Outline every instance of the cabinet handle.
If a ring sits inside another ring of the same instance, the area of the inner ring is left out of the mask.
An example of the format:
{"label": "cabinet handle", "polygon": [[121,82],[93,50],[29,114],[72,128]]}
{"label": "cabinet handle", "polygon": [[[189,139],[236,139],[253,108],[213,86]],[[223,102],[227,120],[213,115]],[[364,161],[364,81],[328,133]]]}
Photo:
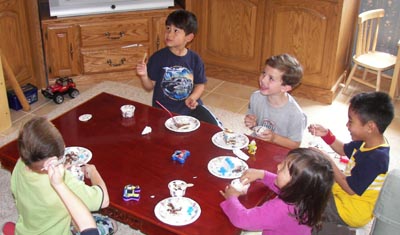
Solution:
{"label": "cabinet handle", "polygon": [[107,60],[107,64],[112,67],[115,67],[123,65],[126,60],[127,59],[123,58],[121,59],[119,64],[113,64],[111,59],[109,59]]}
{"label": "cabinet handle", "polygon": [[121,39],[125,34],[122,30],[120,33],[119,31],[119,36],[111,36],[111,33],[107,32],[103,34],[108,38],[108,39],[113,40]]}
{"label": "cabinet handle", "polygon": [[73,50],[72,43],[70,43],[70,55],[72,61],[73,59]]}

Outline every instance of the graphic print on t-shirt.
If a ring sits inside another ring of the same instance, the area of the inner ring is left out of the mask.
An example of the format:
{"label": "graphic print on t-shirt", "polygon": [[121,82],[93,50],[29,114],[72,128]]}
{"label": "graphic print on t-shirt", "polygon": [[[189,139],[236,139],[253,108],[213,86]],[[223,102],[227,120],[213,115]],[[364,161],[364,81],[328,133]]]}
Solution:
{"label": "graphic print on t-shirt", "polygon": [[188,69],[184,67],[180,66],[174,66],[172,67],[162,67],[165,71],[163,78],[161,82],[161,87],[163,91],[166,96],[173,100],[183,100],[187,98],[191,94],[193,87],[193,72]]}
{"label": "graphic print on t-shirt", "polygon": [[271,132],[275,132],[276,128],[276,124],[272,121],[268,119],[264,119],[262,123],[262,126],[268,128],[266,129],[273,131]]}

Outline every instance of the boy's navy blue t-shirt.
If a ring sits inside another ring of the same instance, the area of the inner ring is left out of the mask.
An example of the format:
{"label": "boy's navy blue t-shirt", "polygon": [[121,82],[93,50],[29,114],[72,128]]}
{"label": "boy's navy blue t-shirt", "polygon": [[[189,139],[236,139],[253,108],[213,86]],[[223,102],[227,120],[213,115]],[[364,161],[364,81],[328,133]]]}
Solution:
{"label": "boy's navy blue t-shirt", "polygon": [[[149,59],[147,66],[147,71],[151,80],[155,81],[155,85],[153,93],[152,105],[155,107],[160,107],[154,102],[157,100],[171,111],[183,115],[188,115],[191,111],[185,104],[186,98],[192,93],[195,84],[202,84],[207,82],[204,69],[204,64],[199,55],[188,49],[186,56],[178,56],[174,54],[166,47],[153,54]],[[198,102],[201,106],[203,103],[199,98]]]}

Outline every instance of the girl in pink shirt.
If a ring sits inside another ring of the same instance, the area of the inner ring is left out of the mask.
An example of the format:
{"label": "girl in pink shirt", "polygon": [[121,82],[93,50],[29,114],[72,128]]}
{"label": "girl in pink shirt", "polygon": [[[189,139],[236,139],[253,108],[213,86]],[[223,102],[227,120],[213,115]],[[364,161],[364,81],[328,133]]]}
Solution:
{"label": "girl in pink shirt", "polygon": [[300,235],[311,234],[312,227],[320,224],[322,213],[327,203],[334,180],[333,170],[329,161],[320,153],[315,150],[303,148],[298,148],[289,152],[285,160],[278,165],[276,174],[267,171],[255,169],[249,169],[241,176],[241,182],[245,185],[257,180],[262,182],[273,191],[277,194],[277,196],[261,205],[250,209],[245,208],[240,202],[238,198],[243,193],[230,186],[226,187],[225,191],[220,191],[226,200],[221,203],[221,207],[234,226],[245,230],[258,231],[262,230],[263,235],[270,235],[274,234],[278,235],[291,235],[295,234]]}

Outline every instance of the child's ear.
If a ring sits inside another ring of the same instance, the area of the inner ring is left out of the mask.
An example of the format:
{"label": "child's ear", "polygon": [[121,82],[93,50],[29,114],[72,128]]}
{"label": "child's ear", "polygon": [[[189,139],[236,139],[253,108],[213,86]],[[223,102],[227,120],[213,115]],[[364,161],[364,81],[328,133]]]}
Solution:
{"label": "child's ear", "polygon": [[379,131],[379,130],[375,122],[373,121],[368,121],[367,124],[368,129],[368,133],[380,132]]}
{"label": "child's ear", "polygon": [[186,43],[187,43],[191,42],[194,38],[194,34],[192,33],[189,34],[185,36],[186,38]]}
{"label": "child's ear", "polygon": [[43,164],[43,167],[46,171],[48,168],[51,164],[55,164],[58,160],[59,159],[55,156],[54,156],[52,157],[51,157],[45,160]]}
{"label": "child's ear", "polygon": [[282,86],[281,90],[284,92],[288,92],[292,90],[292,86],[288,85],[282,85],[281,88]]}

